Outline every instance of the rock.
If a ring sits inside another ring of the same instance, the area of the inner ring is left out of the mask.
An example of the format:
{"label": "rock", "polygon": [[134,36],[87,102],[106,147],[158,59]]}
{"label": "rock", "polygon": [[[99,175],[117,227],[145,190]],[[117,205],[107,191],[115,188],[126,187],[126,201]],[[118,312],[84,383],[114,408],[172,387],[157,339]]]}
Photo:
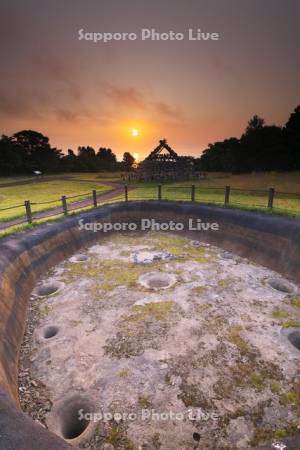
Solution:
{"label": "rock", "polygon": [[280,427],[285,418],[287,420],[292,423],[293,417],[293,413],[286,407],[279,404],[275,404],[277,405],[266,407],[265,406],[264,411],[263,424],[264,426],[268,427],[276,425],[276,426]]}
{"label": "rock", "polygon": [[243,417],[239,417],[236,419],[232,419],[229,424],[227,428],[227,432],[228,438],[231,444],[235,446],[239,449],[247,446],[252,438],[253,432],[253,425]]}
{"label": "rock", "polygon": [[37,419],[35,419],[36,424],[37,423],[44,428],[46,428],[44,424]]}
{"label": "rock", "polygon": [[234,255],[232,253],[228,252],[224,251],[226,252],[222,252],[221,255],[223,259],[234,259]]}
{"label": "rock", "polygon": [[102,450],[115,450],[114,446],[112,445],[113,444],[105,443],[102,448]]}
{"label": "rock", "polygon": [[144,251],[139,251],[141,252],[132,253],[131,256],[132,261],[136,264],[150,264],[157,261],[168,261],[174,258],[175,257],[168,252],[164,252]]}
{"label": "rock", "polygon": [[163,363],[160,365],[160,369],[164,370],[162,369],[168,369],[168,364],[167,363]]}

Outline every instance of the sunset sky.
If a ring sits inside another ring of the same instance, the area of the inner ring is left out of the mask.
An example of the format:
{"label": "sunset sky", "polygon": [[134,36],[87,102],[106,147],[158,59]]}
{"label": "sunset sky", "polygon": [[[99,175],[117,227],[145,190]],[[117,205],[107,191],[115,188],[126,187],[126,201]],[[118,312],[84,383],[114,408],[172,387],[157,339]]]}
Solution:
{"label": "sunset sky", "polygon": [[[110,147],[120,157],[125,150],[143,157],[153,149],[161,138],[167,138],[171,146],[180,154],[199,155],[208,143],[232,136],[240,136],[251,116],[257,113],[269,123],[284,124],[292,110],[300,103],[300,60],[299,56],[300,28],[300,2],[296,0],[120,0],[1,0],[0,29],[1,76],[0,91],[0,133],[9,135],[23,129],[33,129],[49,136],[51,144],[65,151],[69,148],[76,149],[80,145],[90,145],[97,149],[101,146]],[[142,28],[154,28],[160,32],[175,31],[185,33],[186,37],[183,41],[143,41],[138,37],[136,41],[92,42],[78,39],[78,30],[83,28],[87,32],[130,32],[139,34]],[[189,41],[187,34],[189,28],[219,33],[219,41]]]}

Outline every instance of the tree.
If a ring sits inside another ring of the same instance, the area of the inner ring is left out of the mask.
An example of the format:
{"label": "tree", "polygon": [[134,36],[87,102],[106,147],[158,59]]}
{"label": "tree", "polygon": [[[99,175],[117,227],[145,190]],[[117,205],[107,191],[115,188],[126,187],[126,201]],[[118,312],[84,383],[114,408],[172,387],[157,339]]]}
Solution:
{"label": "tree", "polygon": [[289,170],[300,170],[300,105],[295,108],[295,109],[289,118],[285,126],[284,131],[285,136],[287,144],[287,152],[286,157],[289,161]]}
{"label": "tree", "polygon": [[248,134],[252,132],[252,131],[261,130],[265,124],[265,120],[257,115],[254,115],[248,122],[245,135],[246,134]]}
{"label": "tree", "polygon": [[100,170],[115,170],[117,161],[116,156],[112,151],[110,148],[108,148],[100,147],[96,156],[97,156],[97,161],[98,161],[97,165],[99,169]]}
{"label": "tree", "polygon": [[288,131],[291,132],[300,133],[300,104],[299,107],[298,105],[290,116],[285,126]]}
{"label": "tree", "polygon": [[78,147],[78,155],[77,159],[78,165],[79,170],[86,171],[95,171],[97,166],[96,152],[95,151],[92,147],[88,146],[87,147],[81,146],[83,147]]}
{"label": "tree", "polygon": [[24,153],[12,142],[11,138],[7,137],[8,136],[3,135],[0,140],[0,173],[3,175],[8,175],[20,173],[24,170]]}
{"label": "tree", "polygon": [[238,171],[239,151],[240,143],[238,139],[234,138],[229,138],[221,142],[217,142],[213,144],[209,144],[207,149],[203,153],[198,164],[204,170],[210,170],[223,171],[236,172]]}
{"label": "tree", "polygon": [[76,155],[72,149],[68,149],[67,154],[68,155],[64,155],[62,159],[62,164],[63,170],[70,172],[78,170],[78,163],[77,159],[78,159]]}
{"label": "tree", "polygon": [[123,164],[124,170],[129,171],[131,170],[133,165],[135,161],[135,159],[129,152],[125,152],[123,156]]}
{"label": "tree", "polygon": [[59,164],[62,152],[56,148],[52,148],[49,143],[49,138],[38,132],[31,130],[24,130],[14,134],[11,138],[11,141],[19,153],[23,155],[23,163],[24,171],[40,170],[43,172],[48,172],[57,171],[60,166]]}
{"label": "tree", "polygon": [[249,121],[245,131],[240,139],[232,138],[209,145],[202,155],[198,164],[203,170],[207,170],[228,171],[238,173],[245,173],[253,171],[280,170],[295,170],[299,165],[299,149],[300,135],[296,130],[300,123],[299,117],[300,113],[300,108],[296,108],[289,120],[285,129],[274,125],[270,126],[265,125],[265,121],[257,115],[253,116]]}

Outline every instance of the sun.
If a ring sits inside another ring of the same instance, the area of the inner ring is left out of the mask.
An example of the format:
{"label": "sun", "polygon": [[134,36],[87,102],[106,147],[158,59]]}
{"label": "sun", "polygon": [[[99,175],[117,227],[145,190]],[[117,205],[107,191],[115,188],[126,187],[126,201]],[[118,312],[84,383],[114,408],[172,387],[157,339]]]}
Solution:
{"label": "sun", "polygon": [[137,128],[133,128],[131,131],[132,136],[135,137],[139,136],[139,130]]}

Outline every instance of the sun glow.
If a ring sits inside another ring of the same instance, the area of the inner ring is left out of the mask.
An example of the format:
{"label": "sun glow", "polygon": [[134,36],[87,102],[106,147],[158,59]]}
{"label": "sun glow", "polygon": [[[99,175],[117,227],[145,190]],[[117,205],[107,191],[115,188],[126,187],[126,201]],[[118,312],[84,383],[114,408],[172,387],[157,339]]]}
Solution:
{"label": "sun glow", "polygon": [[137,128],[133,128],[131,131],[132,136],[135,137],[139,136],[139,130]]}

